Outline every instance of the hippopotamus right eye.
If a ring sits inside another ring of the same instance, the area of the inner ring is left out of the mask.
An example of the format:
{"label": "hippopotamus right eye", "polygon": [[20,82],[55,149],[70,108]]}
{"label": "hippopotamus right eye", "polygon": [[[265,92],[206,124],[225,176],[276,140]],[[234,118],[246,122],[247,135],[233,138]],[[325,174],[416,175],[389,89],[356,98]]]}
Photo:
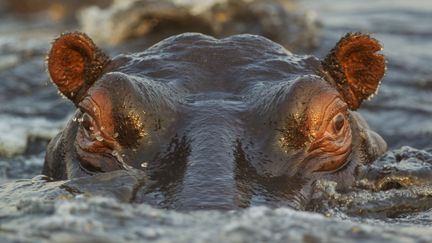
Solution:
{"label": "hippopotamus right eye", "polygon": [[86,113],[84,113],[81,119],[81,125],[84,130],[85,130],[86,134],[86,135],[90,137],[93,133],[94,129],[94,120],[91,116]]}
{"label": "hippopotamus right eye", "polygon": [[116,132],[113,125],[111,107],[111,102],[107,91],[103,89],[94,89],[77,105],[82,114],[78,120],[80,124],[78,133],[82,135],[77,136],[77,142],[84,150],[93,151],[112,150],[117,149],[118,145],[116,142]]}
{"label": "hippopotamus right eye", "polygon": [[80,159],[79,164],[82,169],[88,173],[105,172],[119,169],[115,156],[113,156],[114,152],[118,146],[114,138],[107,132],[108,128],[98,125],[100,122],[100,118],[93,118],[93,116],[82,110],[82,115],[78,120],[79,126],[75,141],[77,153]]}

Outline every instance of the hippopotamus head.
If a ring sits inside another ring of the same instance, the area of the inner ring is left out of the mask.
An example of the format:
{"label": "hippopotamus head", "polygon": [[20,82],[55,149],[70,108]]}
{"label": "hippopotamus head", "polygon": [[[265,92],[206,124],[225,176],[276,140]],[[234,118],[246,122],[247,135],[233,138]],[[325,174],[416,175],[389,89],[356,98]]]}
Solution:
{"label": "hippopotamus head", "polygon": [[338,181],[342,187],[348,187],[353,183],[355,166],[371,162],[386,151],[386,145],[382,138],[370,129],[356,110],[362,102],[376,92],[385,70],[385,59],[378,51],[382,49],[378,41],[367,35],[357,33],[345,35],[323,61],[311,56],[294,55],[279,45],[263,37],[252,35],[238,35],[222,39],[194,33],[186,33],[168,38],[142,52],[108,58],[84,33],[64,34],[54,41],[48,57],[48,69],[52,80],[62,94],[76,105],[76,113],[64,129],[49,143],[43,173],[57,180],[74,178],[120,170],[143,170],[153,183],[139,198],[165,207],[180,208],[229,208],[263,204],[300,206],[304,201],[313,182],[323,177]]}

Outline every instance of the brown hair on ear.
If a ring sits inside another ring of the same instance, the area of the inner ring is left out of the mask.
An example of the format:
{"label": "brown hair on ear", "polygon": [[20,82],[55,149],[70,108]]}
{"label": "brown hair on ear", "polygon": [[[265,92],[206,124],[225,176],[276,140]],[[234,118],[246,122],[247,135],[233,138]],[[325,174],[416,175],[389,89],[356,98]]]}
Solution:
{"label": "brown hair on ear", "polygon": [[385,71],[385,59],[383,55],[376,52],[383,50],[382,47],[378,41],[366,34],[356,33],[348,33],[339,41],[322,62],[322,65],[329,82],[337,89],[347,103],[351,110],[355,110],[361,105],[362,101],[368,98],[373,94],[377,92],[380,82],[384,75]]}
{"label": "brown hair on ear", "polygon": [[86,34],[77,32],[63,34],[53,41],[52,47],[48,55],[48,70],[53,82],[58,88],[60,92],[76,104],[82,99],[86,92],[94,82],[98,79],[107,63],[109,62],[109,58],[100,50]]}

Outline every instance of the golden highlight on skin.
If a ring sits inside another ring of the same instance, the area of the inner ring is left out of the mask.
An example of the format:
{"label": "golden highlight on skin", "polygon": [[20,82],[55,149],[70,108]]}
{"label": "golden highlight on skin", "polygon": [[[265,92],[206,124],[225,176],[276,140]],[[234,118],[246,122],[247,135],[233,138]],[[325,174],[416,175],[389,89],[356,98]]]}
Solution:
{"label": "golden highlight on skin", "polygon": [[127,116],[132,126],[137,132],[139,139],[140,139],[147,136],[148,134],[143,123],[142,122],[139,115],[135,112],[134,111],[130,111]]}
{"label": "golden highlight on skin", "polygon": [[349,114],[347,105],[341,99],[338,93],[322,90],[308,101],[308,109],[299,117],[288,117],[284,129],[280,129],[281,136],[278,140],[281,147],[287,153],[293,150],[304,149],[305,153],[304,157],[299,165],[305,170],[311,172],[331,172],[343,167],[352,151],[352,133],[349,121]]}
{"label": "golden highlight on skin", "polygon": [[300,149],[304,147],[309,140],[307,135],[308,133],[307,129],[304,125],[306,119],[305,116],[299,117],[295,117],[293,116],[288,118],[283,128],[279,129],[281,135],[279,139],[279,144],[286,152],[291,149]]}

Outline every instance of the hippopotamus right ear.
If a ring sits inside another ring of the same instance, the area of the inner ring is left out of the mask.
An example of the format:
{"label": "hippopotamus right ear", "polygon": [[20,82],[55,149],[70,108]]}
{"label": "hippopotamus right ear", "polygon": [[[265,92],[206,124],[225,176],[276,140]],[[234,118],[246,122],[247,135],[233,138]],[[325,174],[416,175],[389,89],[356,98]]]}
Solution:
{"label": "hippopotamus right ear", "polygon": [[100,50],[96,46],[90,38],[83,33],[75,32],[63,34],[53,42],[52,47],[48,55],[48,70],[53,82],[58,88],[60,92],[76,104],[81,100],[89,88],[99,77],[102,73],[103,69],[109,61],[109,58]]}
{"label": "hippopotamus right ear", "polygon": [[361,105],[362,101],[368,98],[373,94],[377,92],[380,82],[384,75],[385,71],[385,61],[384,56],[378,53],[382,48],[378,41],[368,35],[359,33],[348,33],[335,46],[322,62],[322,66],[327,80],[335,87],[347,103],[351,110],[355,110]]}

